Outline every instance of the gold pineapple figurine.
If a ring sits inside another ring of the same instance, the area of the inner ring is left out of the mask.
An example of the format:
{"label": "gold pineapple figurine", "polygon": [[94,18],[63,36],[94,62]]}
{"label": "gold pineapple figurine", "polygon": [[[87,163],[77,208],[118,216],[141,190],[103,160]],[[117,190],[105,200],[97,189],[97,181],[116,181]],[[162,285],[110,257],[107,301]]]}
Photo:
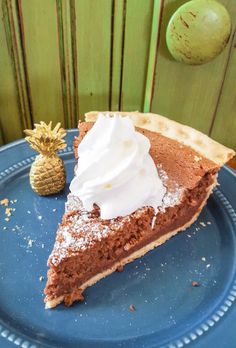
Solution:
{"label": "gold pineapple figurine", "polygon": [[65,148],[66,144],[64,139],[66,132],[63,128],[59,128],[62,124],[58,123],[53,130],[51,121],[48,125],[41,121],[40,124],[34,124],[35,128],[32,130],[27,129],[24,131],[28,137],[24,138],[29,142],[31,147],[39,153],[31,167],[30,174],[30,183],[33,190],[40,195],[48,195],[56,193],[62,190],[65,186],[66,176],[64,165],[62,159],[58,157],[57,152],[58,151]]}

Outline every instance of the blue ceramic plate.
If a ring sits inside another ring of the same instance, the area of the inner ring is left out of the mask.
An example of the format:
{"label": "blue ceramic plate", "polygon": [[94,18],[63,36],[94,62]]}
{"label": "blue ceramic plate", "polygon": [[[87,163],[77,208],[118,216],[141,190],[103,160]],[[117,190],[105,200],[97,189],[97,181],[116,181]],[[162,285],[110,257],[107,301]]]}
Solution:
{"label": "blue ceramic plate", "polygon": [[[50,347],[62,348],[79,347],[130,347],[146,347],[179,348],[187,346],[194,347],[223,347],[232,348],[236,339],[235,329],[236,315],[236,308],[234,304],[236,297],[235,269],[236,263],[235,253],[236,215],[236,181],[235,174],[227,168],[222,169],[219,178],[220,185],[212,195],[197,222],[186,231],[177,235],[164,245],[149,253],[144,257],[126,266],[124,272],[114,274],[101,281],[86,291],[86,301],[66,309],[62,304],[53,310],[44,310],[43,291],[46,281],[47,259],[53,246],[57,225],[63,213],[68,187],[60,194],[49,197],[38,197],[29,186],[29,170],[35,154],[23,140],[11,144],[0,149],[0,199],[7,198],[13,202],[9,205],[15,209],[9,221],[5,221],[5,208],[0,205],[0,347],[12,347],[16,345],[23,348]],[[69,147],[60,153],[66,165],[68,184],[71,179],[75,162],[72,152],[72,142],[76,131],[70,131],[67,138]],[[128,310],[131,303],[135,305],[136,311]],[[192,281],[198,282],[199,286],[193,287]]]}

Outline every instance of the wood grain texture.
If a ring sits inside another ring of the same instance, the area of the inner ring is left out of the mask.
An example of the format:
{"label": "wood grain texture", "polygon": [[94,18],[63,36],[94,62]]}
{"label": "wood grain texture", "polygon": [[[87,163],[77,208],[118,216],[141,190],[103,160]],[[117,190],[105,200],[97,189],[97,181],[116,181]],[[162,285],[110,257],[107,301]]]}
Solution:
{"label": "wood grain texture", "polygon": [[[234,34],[232,42],[230,54],[228,67],[225,78],[224,83],[222,87],[222,92],[217,106],[216,113],[212,130],[210,135],[215,139],[236,150],[236,27],[234,23]],[[236,8],[235,11],[234,18],[236,18]]]}
{"label": "wood grain texture", "polygon": [[160,17],[161,19],[164,4],[164,0],[154,0],[152,19],[152,23],[150,39],[149,53],[148,60],[147,75],[146,80],[145,91],[143,111],[145,112],[149,112],[151,108],[151,106],[153,95],[153,89],[155,80],[154,79],[155,74],[156,58],[157,51],[160,38],[160,22],[161,24]]}
{"label": "wood grain texture", "polygon": [[[103,110],[128,110],[153,111],[190,125],[210,135],[217,140],[236,149],[236,82],[236,37],[232,36],[226,48],[220,56],[207,64],[200,66],[188,66],[174,61],[168,52],[165,41],[166,26],[171,15],[185,0],[29,0],[0,0],[0,42],[1,48],[0,63],[0,144],[23,136],[22,130],[41,120],[57,122],[68,128],[76,126],[78,118],[83,119],[84,113],[92,109]],[[236,12],[236,0],[218,0],[226,6],[233,21],[233,31],[235,34]]]}
{"label": "wood grain texture", "polygon": [[148,61],[150,37],[151,33],[152,17],[153,1],[149,0],[144,1],[142,0],[127,0],[126,6],[126,10],[124,44],[123,71],[121,87],[121,96],[120,109],[129,111],[132,110],[138,110],[142,112],[143,108],[146,79]]}
{"label": "wood grain texture", "polygon": [[[178,0],[166,0],[163,13],[161,28],[161,37],[159,49],[157,55],[157,59],[154,94],[152,106],[152,111],[162,114],[180,122],[190,125],[206,133],[209,133],[216,106],[221,90],[221,86],[226,70],[227,60],[230,50],[230,44],[228,44],[224,51],[216,58],[209,63],[199,66],[191,66],[176,62],[170,55],[166,46],[165,35],[168,22],[171,16],[178,7],[186,1]],[[235,6],[235,0],[221,0],[220,2],[224,4],[231,14]]]}
{"label": "wood grain texture", "polygon": [[[28,124],[28,115],[29,109],[28,110],[27,98],[25,101],[25,84],[23,88],[22,86],[25,82],[24,77],[24,72],[22,62],[21,48],[19,46],[19,36],[15,37],[17,29],[19,34],[18,22],[16,18],[16,8],[12,9],[12,3],[8,1],[2,1],[0,8],[0,37],[1,55],[0,74],[1,78],[0,89],[0,118],[1,142],[8,142],[16,139],[22,136],[22,130],[25,125]],[[14,10],[14,20],[12,19],[13,15]],[[25,107],[25,102],[26,104],[26,110]]]}
{"label": "wood grain texture", "polygon": [[61,72],[62,94],[65,122],[65,127],[70,128],[75,127],[77,123],[77,111],[78,107],[77,102],[77,80],[75,74],[74,66],[73,43],[74,28],[73,24],[74,4],[74,0],[70,1],[64,0],[57,0],[58,31],[59,33],[59,46],[60,62]]}
{"label": "wood grain texture", "polygon": [[61,122],[63,126],[66,124],[63,108],[63,104],[60,69],[59,39],[58,34],[57,12],[56,1],[38,0],[20,0],[19,7],[21,15],[23,38],[23,43],[25,51],[26,61],[26,65],[28,73],[30,92],[32,104],[32,111],[34,123],[43,120],[47,122],[51,120],[54,124],[57,122]]}
{"label": "wood grain texture", "polygon": [[2,131],[0,128],[0,146],[4,144],[3,139]]}
{"label": "wood grain texture", "polygon": [[22,122],[23,127],[27,128],[31,126],[31,108],[30,99],[28,91],[28,83],[27,74],[25,66],[25,58],[24,51],[22,48],[22,36],[20,16],[19,15],[18,2],[11,0],[7,0],[3,2],[3,8],[5,13],[4,22],[5,26],[6,34],[8,33],[8,41],[11,51],[12,64],[14,65],[15,81],[17,90],[18,100]]}
{"label": "wood grain texture", "polygon": [[77,0],[75,3],[76,25],[77,53],[77,64],[79,103],[79,114],[81,119],[83,119],[85,112],[95,109],[98,110],[105,110],[109,108],[110,78],[110,60],[111,38],[111,24],[112,2],[109,0],[102,0],[98,1],[90,0],[85,1],[81,0]]}
{"label": "wood grain texture", "polygon": [[110,94],[109,109],[114,111],[119,110],[121,81],[122,63],[122,59],[124,39],[124,32],[125,12],[125,8],[126,0],[113,0],[112,6],[111,29],[111,58],[110,65],[111,63],[110,76]]}

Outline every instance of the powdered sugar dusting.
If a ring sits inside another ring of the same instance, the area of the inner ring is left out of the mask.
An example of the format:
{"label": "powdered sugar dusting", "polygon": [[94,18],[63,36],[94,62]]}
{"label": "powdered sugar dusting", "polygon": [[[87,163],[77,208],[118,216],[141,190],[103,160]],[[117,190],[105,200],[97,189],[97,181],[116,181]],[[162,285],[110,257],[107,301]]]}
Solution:
{"label": "powdered sugar dusting", "polygon": [[[61,260],[78,252],[83,251],[93,246],[96,241],[100,241],[108,236],[108,235],[115,234],[117,229],[122,229],[123,225],[133,223],[140,217],[150,215],[150,207],[144,207],[138,210],[134,213],[125,217],[108,220],[102,220],[99,216],[99,211],[95,209],[93,212],[87,212],[84,208],[79,198],[69,193],[65,208],[65,215],[63,223],[59,227],[55,244],[51,255],[49,258],[49,262],[56,266],[60,263]],[[158,213],[163,212],[169,207],[171,207],[179,203],[184,189],[175,183],[169,183],[169,179],[166,173],[161,166],[157,167],[160,178],[168,190],[163,198],[161,206],[153,216],[151,222],[151,228],[154,229],[158,217]]]}
{"label": "powdered sugar dusting", "polygon": [[167,188],[167,191],[162,201],[162,203],[163,203],[161,207],[159,207],[159,211],[164,212],[168,207],[172,207],[179,203],[181,200],[184,189],[176,183],[173,183],[173,181],[170,189],[168,184],[168,187],[167,184],[167,183],[169,179],[167,173],[163,170],[161,165],[158,165],[157,168],[159,175],[163,183]]}
{"label": "powdered sugar dusting", "polygon": [[180,202],[183,191],[183,188],[179,187],[175,187],[177,188],[173,191],[168,191],[164,197],[162,203],[163,201],[163,205],[158,209],[161,211],[165,211],[166,208],[175,206],[177,204]]}
{"label": "powdered sugar dusting", "polygon": [[80,215],[76,214],[68,217],[68,225],[65,226],[61,225],[57,233],[57,237],[55,245],[52,253],[49,259],[56,266],[62,259],[79,251],[82,251],[88,248],[94,244],[94,242],[100,240],[106,236],[107,236],[110,231],[107,225],[103,225],[94,221],[94,219],[89,219],[87,215]]}
{"label": "powdered sugar dusting", "polygon": [[[108,234],[115,233],[115,229],[119,227],[119,220],[114,219],[109,221],[105,220],[100,220],[96,214],[85,211],[79,198],[70,194],[66,203],[65,210],[67,214],[66,217],[66,224],[61,224],[58,230],[56,242],[52,253],[48,261],[55,265],[59,264],[62,259],[74,253],[85,250],[91,246],[97,241],[99,241],[106,237]],[[107,226],[112,224],[112,228]]]}

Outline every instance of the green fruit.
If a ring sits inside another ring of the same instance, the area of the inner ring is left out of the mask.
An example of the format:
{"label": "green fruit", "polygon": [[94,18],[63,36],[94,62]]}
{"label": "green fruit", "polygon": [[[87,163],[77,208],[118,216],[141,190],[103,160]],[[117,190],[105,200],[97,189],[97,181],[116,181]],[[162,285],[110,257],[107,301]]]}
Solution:
{"label": "green fruit", "polygon": [[218,55],[224,48],[229,40],[231,29],[231,22],[229,14],[224,6],[214,0],[192,0],[181,6],[173,15],[170,20],[167,28],[166,37],[167,46],[172,56],[178,61],[184,62],[188,64],[202,64],[209,61]]}

